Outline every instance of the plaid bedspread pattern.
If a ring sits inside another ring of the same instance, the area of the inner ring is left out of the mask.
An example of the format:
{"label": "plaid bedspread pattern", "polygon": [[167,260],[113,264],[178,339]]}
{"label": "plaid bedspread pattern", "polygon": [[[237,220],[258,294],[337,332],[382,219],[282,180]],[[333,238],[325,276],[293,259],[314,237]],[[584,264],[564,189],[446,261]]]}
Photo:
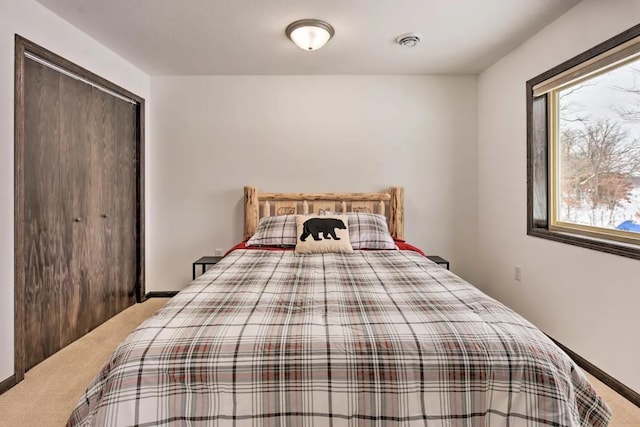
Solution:
{"label": "plaid bedspread pattern", "polygon": [[299,255],[289,252],[236,250],[173,298],[166,306],[136,329],[118,348],[73,411],[67,425],[131,426],[209,425],[214,426],[542,426],[606,426],[611,413],[573,362],[532,324],[456,276],[415,253],[406,251],[357,251],[353,254]]}

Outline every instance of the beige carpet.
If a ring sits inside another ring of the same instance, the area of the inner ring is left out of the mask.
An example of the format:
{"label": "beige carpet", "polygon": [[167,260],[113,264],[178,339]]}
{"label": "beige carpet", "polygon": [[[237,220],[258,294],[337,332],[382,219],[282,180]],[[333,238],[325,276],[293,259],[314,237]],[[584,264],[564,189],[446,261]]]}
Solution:
{"label": "beige carpet", "polygon": [[612,410],[613,416],[610,425],[612,427],[640,427],[640,409],[622,397],[590,374],[586,373],[587,376],[594,387],[600,395],[607,403]]}
{"label": "beige carpet", "polygon": [[136,304],[128,308],[78,340],[53,355],[27,372],[24,380],[2,395],[0,395],[0,427],[24,426],[44,427],[49,426],[64,426],[68,417],[88,386],[120,342],[136,327],[166,303],[169,299],[161,298],[152,298],[141,304]]}
{"label": "beige carpet", "polygon": [[[0,427],[26,426],[63,426],[72,410],[90,382],[106,361],[115,348],[136,326],[166,303],[167,299],[149,299],[144,304],[137,304],[122,312],[82,338],[63,349],[28,372],[22,382],[4,394],[0,396]],[[640,409],[620,396],[596,379],[589,376],[594,386],[613,410],[612,427],[640,427]]]}

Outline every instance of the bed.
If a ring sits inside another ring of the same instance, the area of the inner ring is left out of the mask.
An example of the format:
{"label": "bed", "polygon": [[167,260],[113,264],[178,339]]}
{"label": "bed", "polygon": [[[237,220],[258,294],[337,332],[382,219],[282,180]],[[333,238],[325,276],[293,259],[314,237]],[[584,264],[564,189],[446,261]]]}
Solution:
{"label": "bed", "polygon": [[447,270],[428,260],[419,250],[404,243],[403,192],[397,187],[382,193],[333,193],[319,194],[259,193],[251,186],[245,190],[245,239],[254,235],[262,217],[313,213],[326,210],[373,212],[387,216],[389,231],[399,249],[389,250],[362,249],[347,253],[300,255],[289,247],[248,247],[244,243],[228,253],[224,259],[176,295],[166,306],[142,324],[118,347],[71,414],[67,425],[136,426],[176,425],[249,426],[317,426],[388,425],[417,426],[605,426],[611,412],[573,361],[534,325]]}

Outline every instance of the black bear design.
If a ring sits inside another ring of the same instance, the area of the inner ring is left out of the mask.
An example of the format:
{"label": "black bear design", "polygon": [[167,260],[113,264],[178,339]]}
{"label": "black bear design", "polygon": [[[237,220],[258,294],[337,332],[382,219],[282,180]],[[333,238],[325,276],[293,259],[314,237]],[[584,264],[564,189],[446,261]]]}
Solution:
{"label": "black bear design", "polygon": [[346,229],[346,226],[342,220],[333,218],[313,218],[303,222],[303,232],[299,239],[304,242],[310,235],[317,241],[322,240],[319,235],[322,233],[325,239],[333,238],[335,240],[340,240],[340,238],[336,236],[335,229]]}

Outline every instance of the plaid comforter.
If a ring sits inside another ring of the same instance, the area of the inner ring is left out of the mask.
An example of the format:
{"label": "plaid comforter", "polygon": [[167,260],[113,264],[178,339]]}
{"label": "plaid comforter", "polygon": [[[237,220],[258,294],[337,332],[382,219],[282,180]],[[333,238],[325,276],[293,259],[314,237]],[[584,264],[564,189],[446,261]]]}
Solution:
{"label": "plaid comforter", "polygon": [[141,325],[119,346],[72,413],[67,425],[131,426],[221,425],[226,426],[337,426],[385,425],[422,426],[606,426],[611,413],[573,362],[532,324],[448,271],[411,251],[357,251],[353,254],[301,255],[283,251],[238,250],[232,253],[174,297],[164,308]]}

